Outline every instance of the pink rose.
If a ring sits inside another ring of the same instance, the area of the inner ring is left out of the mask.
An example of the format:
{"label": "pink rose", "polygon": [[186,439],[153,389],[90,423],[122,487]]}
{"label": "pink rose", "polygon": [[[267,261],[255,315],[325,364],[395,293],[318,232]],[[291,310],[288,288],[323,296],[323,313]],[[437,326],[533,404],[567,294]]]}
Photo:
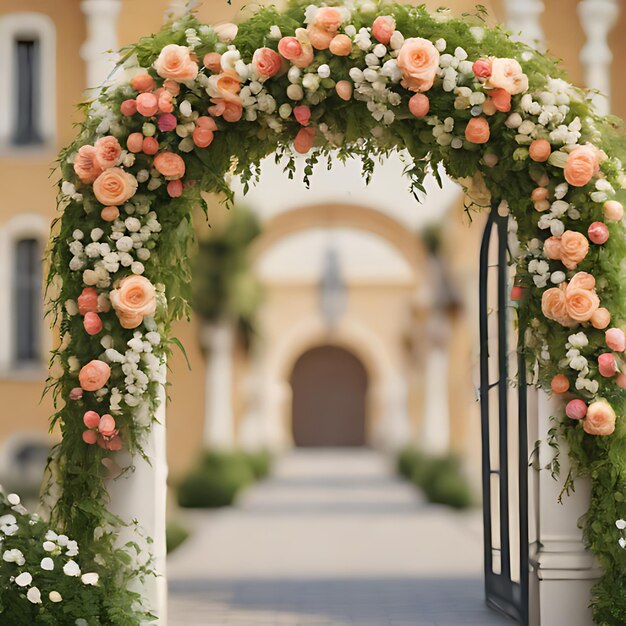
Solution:
{"label": "pink rose", "polygon": [[618,387],[622,389],[626,389],[626,373],[621,372],[617,377],[616,376],[615,382]]}
{"label": "pink rose", "polygon": [[349,101],[352,97],[353,93],[353,83],[346,80],[342,80],[336,83],[336,91],[338,95],[341,99],[345,101]]}
{"label": "pink rose", "polygon": [[122,449],[122,443],[121,438],[117,435],[109,438],[102,435],[97,435],[97,444],[102,448],[111,451],[118,451]]}
{"label": "pink rose", "polygon": [[615,412],[609,403],[605,400],[599,400],[589,405],[586,416],[583,420],[583,428],[586,433],[592,435],[607,436],[612,434],[615,429],[616,416]]}
{"label": "pink rose", "polygon": [[549,157],[551,153],[551,145],[547,140],[543,139],[536,139],[530,144],[529,149],[529,155],[532,160],[536,162],[545,162]]}
{"label": "pink rose", "polygon": [[135,75],[131,80],[131,87],[140,93],[148,92],[152,91],[155,87],[155,80],[147,73],[143,72]]}
{"label": "pink rose", "polygon": [[311,114],[311,109],[305,105],[301,105],[294,108],[293,112],[296,119],[302,126],[308,126],[310,122]]}
{"label": "pink rose", "polygon": [[83,395],[83,389],[79,387],[75,387],[70,390],[69,395],[69,399],[73,401],[76,401],[82,399]]}
{"label": "pink rose", "polygon": [[381,43],[388,45],[396,28],[396,20],[391,16],[379,16],[374,20],[372,27],[372,35]]}
{"label": "pink rose", "polygon": [[588,253],[589,247],[589,243],[586,237],[581,233],[569,230],[564,232],[560,239],[561,261],[570,270],[576,269],[577,265],[585,258]]}
{"label": "pink rose", "polygon": [[158,58],[154,63],[154,67],[158,74],[163,78],[169,78],[181,82],[190,81],[195,79],[198,73],[198,65],[192,58],[189,48],[173,44],[169,44],[163,48]]}
{"label": "pink rose", "polygon": [[110,376],[110,366],[101,360],[92,360],[84,366],[81,369],[78,377],[81,388],[86,391],[96,391],[102,388],[107,382]]}
{"label": "pink rose", "polygon": [[331,40],[329,48],[331,53],[337,56],[347,56],[351,53],[353,48],[353,44],[351,38],[344,34],[338,34]]}
{"label": "pink rose", "polygon": [[294,148],[298,153],[303,154],[307,154],[312,147],[314,143],[315,133],[314,129],[310,127],[303,127],[298,133],[294,141]]}
{"label": "pink rose", "polygon": [[137,104],[135,99],[127,99],[122,102],[120,106],[120,112],[125,116],[130,116],[134,115],[137,111]]}
{"label": "pink rose", "polygon": [[613,377],[617,372],[617,366],[614,354],[612,353],[604,353],[598,356],[598,370],[601,376],[609,378]]}
{"label": "pink rose", "polygon": [[584,145],[576,148],[569,153],[564,170],[564,176],[567,182],[573,186],[580,187],[587,185],[591,180],[599,171],[599,151],[594,147],[590,145]]}
{"label": "pink rose", "polygon": [[131,275],[121,280],[118,287],[110,292],[110,299],[113,307],[123,328],[135,328],[141,324],[144,317],[149,316],[154,314],[156,310],[156,294],[155,289],[151,282],[143,276],[135,275]]}
{"label": "pink rose", "polygon": [[402,85],[408,90],[418,92],[423,92],[429,90],[432,86],[438,70],[440,55],[434,45],[429,40],[421,38],[410,38],[406,39],[400,50],[397,60],[398,68],[401,70],[403,77]]}
{"label": "pink rose", "polygon": [[570,419],[579,420],[583,419],[587,413],[587,405],[583,400],[579,399],[574,399],[569,402],[566,406],[566,414]]}
{"label": "pink rose", "polygon": [[166,189],[169,196],[173,198],[180,197],[183,192],[183,182],[179,179],[177,180],[173,180],[168,182]]}
{"label": "pink rose", "polygon": [[472,69],[476,77],[485,79],[491,77],[491,71],[492,63],[490,59],[479,59],[473,63]]}
{"label": "pink rose", "polygon": [[90,430],[87,430],[83,432],[82,437],[83,441],[87,444],[92,445],[96,443],[97,439],[97,435],[94,431]]}
{"label": "pink rose", "polygon": [[79,149],[74,162],[74,171],[82,182],[88,184],[92,184],[100,174],[102,172],[102,168],[97,161],[95,147],[90,145],[85,145]]}
{"label": "pink rose", "polygon": [[158,117],[157,123],[158,127],[162,132],[166,132],[171,131],[175,129],[177,125],[177,120],[175,116],[171,113],[164,113]]}
{"label": "pink rose", "polygon": [[139,114],[145,117],[153,117],[158,111],[158,97],[153,93],[142,93],[137,96],[136,100],[137,110]]}
{"label": "pink rose", "polygon": [[607,346],[612,350],[616,352],[622,352],[626,351],[626,336],[623,330],[618,328],[612,328],[607,330],[605,334],[605,338]]}
{"label": "pink rose", "polygon": [[489,95],[494,104],[497,111],[504,112],[509,112],[511,109],[511,94],[507,91],[498,87],[497,89],[492,89],[489,93]]}
{"label": "pink rose", "polygon": [[98,413],[92,410],[85,412],[83,417],[83,421],[84,425],[88,428],[97,428],[100,422],[100,417]]}
{"label": "pink rose", "polygon": [[483,144],[488,142],[490,137],[490,129],[488,121],[483,117],[475,117],[470,120],[467,125],[465,131],[465,137],[469,142],[477,144]]}
{"label": "pink rose", "polygon": [[116,424],[114,418],[109,414],[104,414],[100,418],[98,426],[98,430],[100,434],[106,437],[110,437],[114,436],[117,432],[115,428]]}
{"label": "pink rose", "polygon": [[254,68],[259,75],[263,77],[270,78],[276,75],[281,70],[282,61],[278,53],[271,49],[265,47],[256,50],[253,56],[252,63]]}
{"label": "pink rose", "polygon": [[92,287],[85,287],[77,299],[78,310],[81,315],[85,315],[89,312],[98,312],[98,296],[96,290]]}
{"label": "pink rose", "polygon": [[418,118],[424,117],[428,114],[430,106],[430,102],[427,96],[421,93],[417,93],[412,96],[409,101],[409,109],[412,115]]}
{"label": "pink rose", "polygon": [[493,58],[491,62],[491,74],[488,81],[488,86],[498,89],[503,89],[510,94],[514,95],[522,93],[528,90],[529,85],[528,78],[524,73],[518,61],[510,58]]}
{"label": "pink rose", "polygon": [[94,195],[99,202],[106,206],[118,206],[126,202],[135,195],[138,185],[137,179],[131,174],[117,167],[113,167],[106,170],[94,181],[93,186]]}
{"label": "pink rose", "polygon": [[98,334],[102,330],[103,326],[102,321],[97,313],[93,312],[89,312],[85,314],[83,321],[83,325],[87,334],[92,335],[92,336]]}
{"label": "pink rose", "polygon": [[112,136],[106,136],[98,139],[95,144],[95,155],[99,165],[103,169],[107,169],[115,166],[119,164],[122,151],[122,148],[117,139]]}
{"label": "pink rose", "polygon": [[588,229],[588,234],[589,238],[594,244],[598,245],[602,245],[608,241],[609,237],[609,231],[607,225],[602,222],[596,221],[591,224]]}
{"label": "pink rose", "polygon": [[290,61],[298,68],[303,69],[309,66],[313,62],[314,56],[313,48],[310,41],[308,33],[306,29],[296,29],[296,37],[284,37],[279,41],[278,48],[280,54],[286,59]]}
{"label": "pink rose", "polygon": [[172,152],[167,151],[161,153],[156,156],[153,162],[153,165],[157,171],[163,175],[168,180],[174,180],[182,178],[185,173],[185,162],[181,156]]}
{"label": "pink rose", "polygon": [[221,60],[221,54],[216,52],[210,52],[205,55],[203,59],[203,63],[206,68],[213,73],[219,73],[222,71]]}

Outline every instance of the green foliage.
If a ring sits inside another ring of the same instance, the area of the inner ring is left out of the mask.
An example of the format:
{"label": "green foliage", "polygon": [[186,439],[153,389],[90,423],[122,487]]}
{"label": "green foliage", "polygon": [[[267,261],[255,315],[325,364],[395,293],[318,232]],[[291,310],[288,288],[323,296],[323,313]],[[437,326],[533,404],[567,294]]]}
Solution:
{"label": "green foliage", "polygon": [[181,507],[192,508],[217,508],[231,505],[240,491],[254,480],[254,475],[245,457],[238,453],[216,452],[212,451],[204,454],[194,468],[181,482],[178,487],[178,502]]}
{"label": "green foliage", "polygon": [[265,450],[261,450],[263,451],[243,453],[245,459],[255,479],[260,480],[265,478],[271,473],[272,460],[272,456],[270,452]]}
{"label": "green foliage", "polygon": [[169,522],[166,527],[166,539],[167,553],[169,554],[175,550],[186,541],[189,536],[189,532],[187,528],[178,522]]}

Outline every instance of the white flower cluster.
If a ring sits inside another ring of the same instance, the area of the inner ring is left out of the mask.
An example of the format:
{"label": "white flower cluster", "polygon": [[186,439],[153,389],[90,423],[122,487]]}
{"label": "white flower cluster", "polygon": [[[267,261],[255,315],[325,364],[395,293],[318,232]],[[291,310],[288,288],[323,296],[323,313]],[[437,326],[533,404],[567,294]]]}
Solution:
{"label": "white flower cluster", "polygon": [[618,542],[619,546],[623,549],[626,549],[626,539],[623,535],[623,531],[626,530],[626,520],[622,519],[618,519],[615,523],[616,528],[621,531],[622,531],[622,535],[619,539]]}
{"label": "white flower cluster", "polygon": [[[440,56],[438,75],[442,78],[442,89],[446,92],[454,92],[457,86],[474,79],[473,66],[472,62],[468,60],[468,54],[463,48],[457,47],[453,54],[445,53]],[[447,44],[444,39],[440,39],[435,43],[435,47],[441,52],[445,49]]]}
{"label": "white flower cluster", "polygon": [[587,358],[581,353],[582,349],[588,346],[589,342],[587,335],[582,331],[569,336],[566,345],[567,352],[561,366],[567,366],[577,372],[578,372],[575,384],[576,389],[580,391],[585,390],[592,394],[596,394],[599,388],[599,384],[597,380],[593,380],[588,378],[590,371]]}

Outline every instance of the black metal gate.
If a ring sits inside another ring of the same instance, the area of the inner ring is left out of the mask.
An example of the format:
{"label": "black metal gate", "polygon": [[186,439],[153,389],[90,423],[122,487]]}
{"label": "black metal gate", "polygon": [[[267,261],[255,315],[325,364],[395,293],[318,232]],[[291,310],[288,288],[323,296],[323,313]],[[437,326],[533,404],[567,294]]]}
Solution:
{"label": "black metal gate", "polygon": [[[511,617],[524,626],[529,625],[528,475],[527,398],[525,361],[515,345],[509,346],[513,331],[509,313],[512,305],[510,298],[511,288],[508,269],[509,259],[507,242],[508,216],[498,214],[498,203],[493,203],[482,241],[480,256],[480,380],[482,451],[484,540],[484,563],[486,598],[489,606]],[[511,384],[516,366],[519,384],[515,386]]]}

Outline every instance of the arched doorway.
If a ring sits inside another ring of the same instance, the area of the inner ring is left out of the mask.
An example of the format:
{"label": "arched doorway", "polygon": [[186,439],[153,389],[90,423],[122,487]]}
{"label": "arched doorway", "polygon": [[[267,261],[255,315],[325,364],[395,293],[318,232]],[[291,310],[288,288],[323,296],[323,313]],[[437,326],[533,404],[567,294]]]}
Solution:
{"label": "arched doorway", "polygon": [[292,410],[293,437],[296,446],[303,447],[340,446],[363,446],[366,442],[366,399],[368,383],[367,373],[362,363],[354,354],[340,347],[325,345],[308,350],[296,362],[291,377],[291,384],[293,393]]}

